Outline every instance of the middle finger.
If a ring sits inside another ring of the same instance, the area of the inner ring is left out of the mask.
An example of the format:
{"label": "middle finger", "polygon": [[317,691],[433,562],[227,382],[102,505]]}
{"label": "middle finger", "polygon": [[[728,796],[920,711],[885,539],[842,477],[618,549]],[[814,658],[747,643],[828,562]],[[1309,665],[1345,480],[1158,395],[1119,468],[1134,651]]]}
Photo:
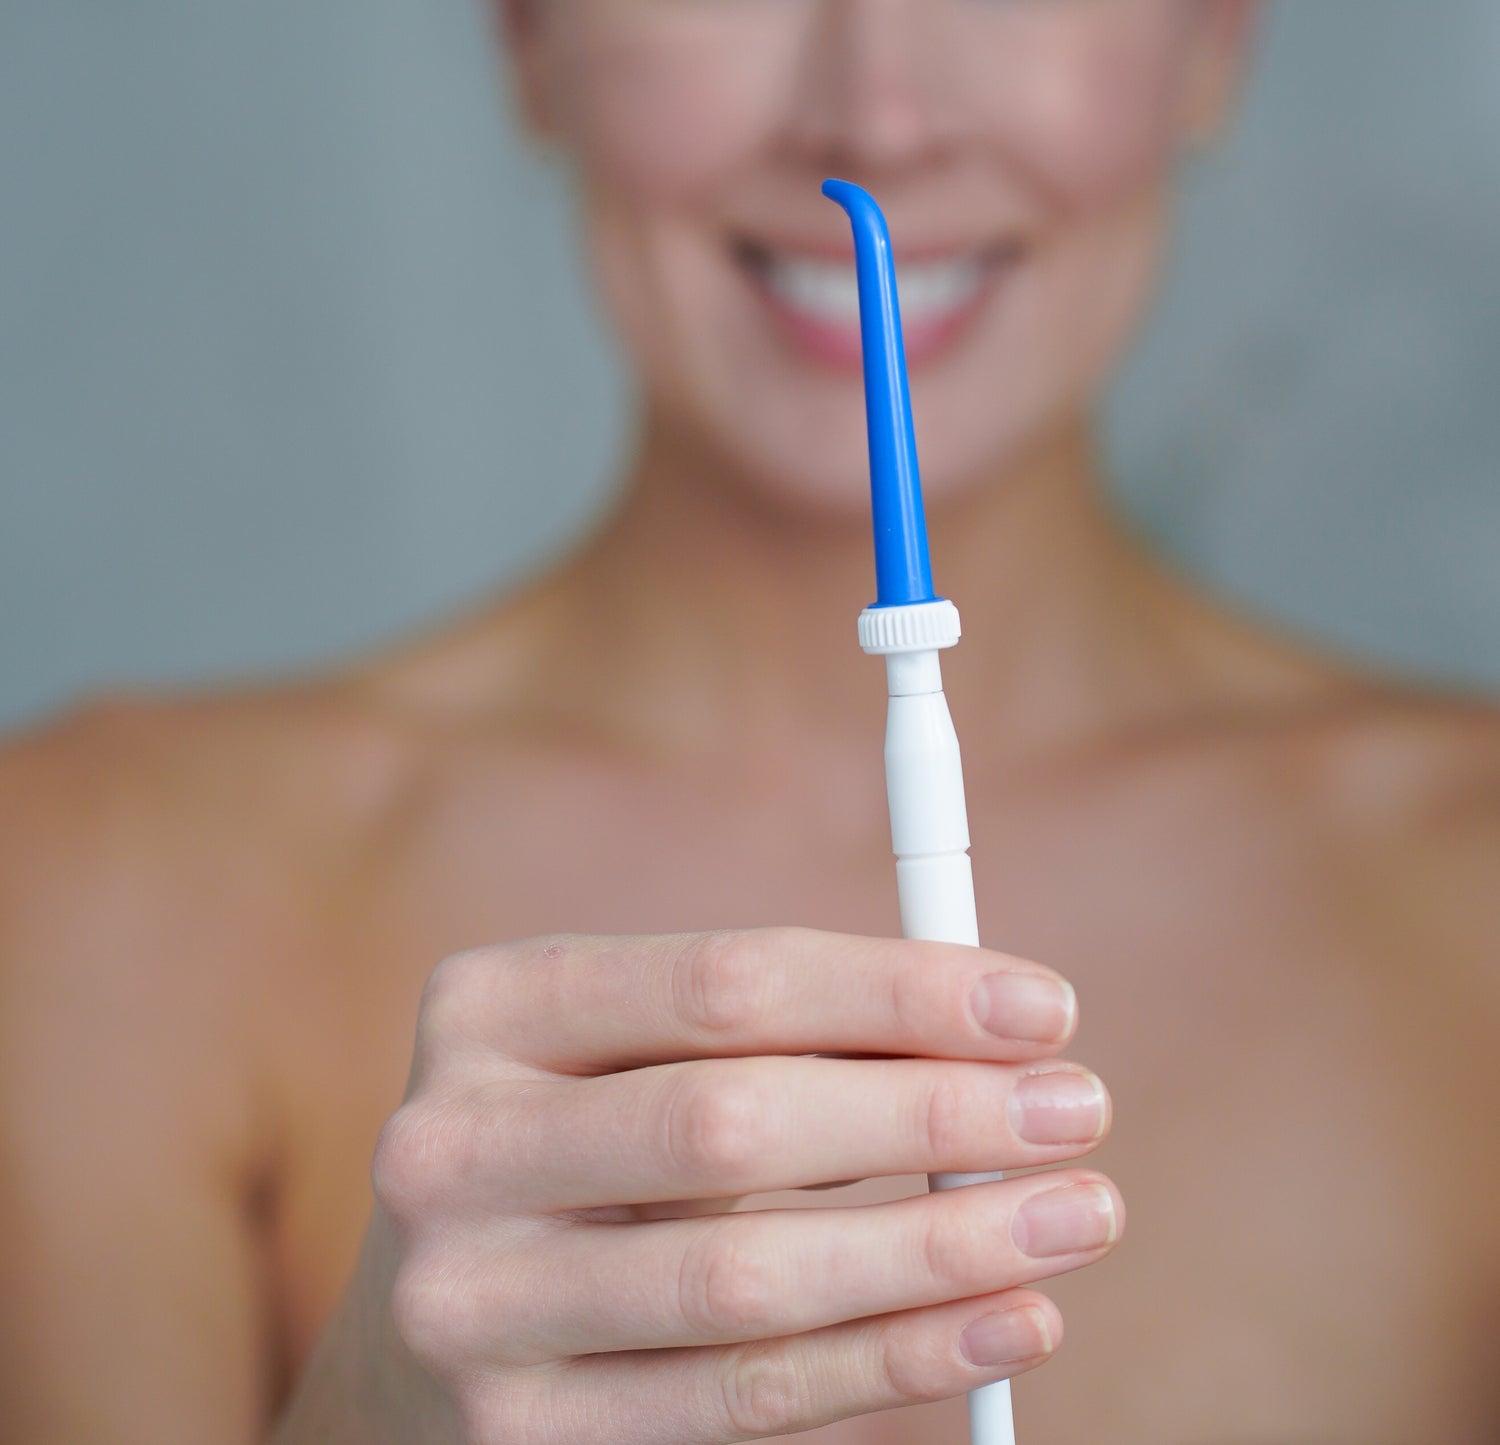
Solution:
{"label": "middle finger", "polygon": [[521,1098],[502,1099],[479,1112],[492,1139],[469,1155],[489,1177],[476,1179],[480,1199],[521,1192],[528,1208],[551,1211],[706,1198],[728,1198],[852,1179],[920,1173],[986,1173],[1062,1162],[1090,1152],[1109,1130],[1111,1108],[1107,1091],[1094,1074],[1071,1064],[1006,1065],[920,1059],[761,1058],[721,1060],[659,1066],[601,1078],[528,1087]]}

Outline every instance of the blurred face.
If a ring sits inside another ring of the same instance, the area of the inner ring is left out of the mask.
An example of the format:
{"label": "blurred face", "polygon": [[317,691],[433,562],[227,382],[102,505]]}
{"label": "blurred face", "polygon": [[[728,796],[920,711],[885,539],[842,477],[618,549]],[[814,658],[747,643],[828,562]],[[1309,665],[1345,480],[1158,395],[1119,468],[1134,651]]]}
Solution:
{"label": "blurred face", "polygon": [[505,0],[523,102],[532,126],[569,151],[577,168],[595,278],[653,410],[725,459],[722,484],[754,487],[766,500],[833,513],[867,506],[866,444],[853,255],[847,219],[818,189],[830,174],[865,184],[884,207],[893,235],[926,492],[936,502],[996,473],[1085,414],[1145,302],[1161,244],[1167,186],[1183,148],[1219,122],[1254,0]]}

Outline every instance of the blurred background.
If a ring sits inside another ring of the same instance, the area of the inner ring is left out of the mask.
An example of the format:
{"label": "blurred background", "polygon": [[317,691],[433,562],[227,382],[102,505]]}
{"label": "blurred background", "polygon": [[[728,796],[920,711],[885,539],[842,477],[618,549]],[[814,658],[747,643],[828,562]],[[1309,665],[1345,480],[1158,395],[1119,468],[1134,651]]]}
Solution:
{"label": "blurred background", "polygon": [[[110,0],[0,0],[0,724],[14,724],[101,686],[224,679],[309,664],[420,624],[557,555],[606,503],[626,412],[621,384],[582,287],[568,223],[567,180],[513,135],[481,0]],[[1292,0],[1275,8],[1240,130],[1187,176],[1177,260],[1159,313],[1112,400],[1109,440],[1123,504],[1172,557],[1253,609],[1407,675],[1500,691],[1500,5],[1493,0]]]}

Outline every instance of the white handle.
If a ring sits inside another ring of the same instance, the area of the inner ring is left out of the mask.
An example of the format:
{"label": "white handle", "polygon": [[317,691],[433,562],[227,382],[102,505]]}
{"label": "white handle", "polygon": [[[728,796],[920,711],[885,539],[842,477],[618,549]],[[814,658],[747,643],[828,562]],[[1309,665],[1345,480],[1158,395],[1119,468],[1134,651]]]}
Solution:
{"label": "white handle", "polygon": [[[903,934],[908,938],[978,946],[979,939],[960,748],[943,691],[937,650],[887,655],[890,698],[885,753],[887,784]],[[972,1445],[1015,1445],[1010,1383],[1004,1380],[969,1393],[968,1400]],[[1000,1173],[956,1174],[929,1174],[929,1189],[939,1191],[1001,1179]]]}
{"label": "white handle", "polygon": [[[908,938],[978,947],[981,926],[974,903],[974,867],[969,860],[969,810],[963,794],[963,761],[942,681],[939,651],[960,640],[959,612],[951,602],[935,602],[901,608],[868,608],[859,619],[859,646],[883,658],[891,703],[885,725],[885,786],[891,805],[891,847],[895,854],[895,881],[901,905],[901,933]],[[1017,1445],[1009,1379],[969,1391],[969,1436],[976,1445]],[[999,1173],[929,1173],[927,1187],[940,1191],[1000,1179]]]}

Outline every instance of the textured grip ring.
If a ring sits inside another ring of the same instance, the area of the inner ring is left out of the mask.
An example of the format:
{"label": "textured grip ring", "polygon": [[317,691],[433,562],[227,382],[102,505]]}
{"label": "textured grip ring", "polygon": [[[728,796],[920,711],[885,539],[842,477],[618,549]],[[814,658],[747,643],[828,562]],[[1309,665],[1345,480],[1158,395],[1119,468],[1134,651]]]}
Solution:
{"label": "textured grip ring", "polygon": [[944,649],[954,646],[961,639],[961,623],[958,609],[950,600],[893,607],[868,607],[859,617],[859,641],[863,650],[870,655],[888,655]]}

